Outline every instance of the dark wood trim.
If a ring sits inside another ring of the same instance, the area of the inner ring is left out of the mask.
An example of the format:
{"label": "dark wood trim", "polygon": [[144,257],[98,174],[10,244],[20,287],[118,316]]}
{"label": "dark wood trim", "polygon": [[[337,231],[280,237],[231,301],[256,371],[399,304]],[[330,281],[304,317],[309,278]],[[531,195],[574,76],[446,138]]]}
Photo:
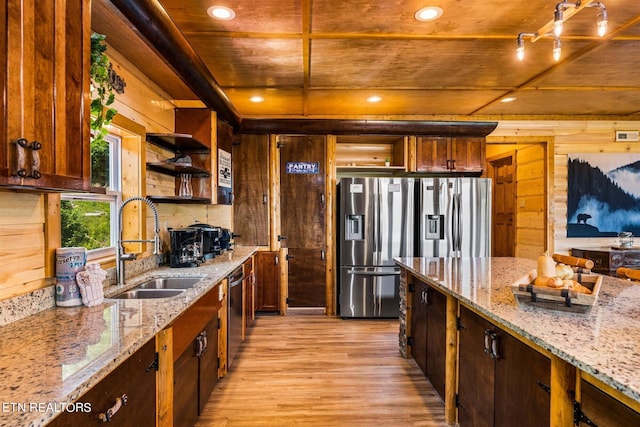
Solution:
{"label": "dark wood trim", "polygon": [[457,136],[471,136],[484,137],[493,131],[497,126],[497,122],[416,121],[402,120],[398,121],[386,120],[351,120],[329,119],[242,119],[238,133],[253,134],[322,134],[345,135],[351,134],[388,135],[419,135],[456,137]]}
{"label": "dark wood trim", "polygon": [[143,40],[169,64],[189,87],[204,103],[209,108],[217,112],[219,118],[229,123],[232,127],[237,128],[240,122],[240,116],[218,83],[164,9],[159,2],[150,0],[111,0],[112,4],[127,18]]}

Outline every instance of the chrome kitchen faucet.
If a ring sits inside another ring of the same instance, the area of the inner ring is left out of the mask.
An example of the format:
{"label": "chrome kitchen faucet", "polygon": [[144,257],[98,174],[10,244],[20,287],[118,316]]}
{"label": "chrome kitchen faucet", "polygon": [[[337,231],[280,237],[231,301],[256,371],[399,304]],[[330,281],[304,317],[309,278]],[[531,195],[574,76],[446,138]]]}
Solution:
{"label": "chrome kitchen faucet", "polygon": [[[116,252],[116,272],[117,280],[116,285],[121,286],[125,284],[125,261],[134,260],[138,257],[135,253],[126,253],[123,244],[126,243],[154,243],[154,255],[158,255],[160,253],[159,220],[157,209],[151,200],[145,197],[138,196],[134,196],[123,201],[118,210],[118,230],[117,228],[118,238]],[[155,223],[155,235],[153,239],[145,240],[136,239],[130,240],[123,240],[122,231],[122,213],[125,206],[132,201],[140,201],[145,203],[153,210]]]}

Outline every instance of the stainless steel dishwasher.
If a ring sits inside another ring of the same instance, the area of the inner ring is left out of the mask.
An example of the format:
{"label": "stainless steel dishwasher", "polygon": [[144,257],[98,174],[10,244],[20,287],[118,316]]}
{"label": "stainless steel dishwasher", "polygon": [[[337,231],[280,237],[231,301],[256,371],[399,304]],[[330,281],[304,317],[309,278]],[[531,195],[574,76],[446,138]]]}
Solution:
{"label": "stainless steel dishwasher", "polygon": [[227,366],[231,367],[234,359],[240,347],[242,340],[242,334],[243,288],[242,284],[244,279],[244,274],[242,264],[228,276],[229,289],[228,308],[228,330],[227,334],[228,338],[227,347]]}

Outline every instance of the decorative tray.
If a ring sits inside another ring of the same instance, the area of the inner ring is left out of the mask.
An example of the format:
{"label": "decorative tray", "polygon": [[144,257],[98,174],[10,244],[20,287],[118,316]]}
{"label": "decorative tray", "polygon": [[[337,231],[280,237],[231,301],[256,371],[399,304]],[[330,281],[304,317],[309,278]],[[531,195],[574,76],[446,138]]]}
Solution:
{"label": "decorative tray", "polygon": [[597,300],[602,281],[602,276],[597,274],[583,274],[579,273],[575,274],[574,279],[581,285],[588,289],[591,293],[580,292],[572,289],[554,288],[543,286],[537,286],[534,284],[537,274],[535,269],[512,284],[511,289],[517,302],[518,306],[533,306],[564,311],[580,313],[588,313]]}

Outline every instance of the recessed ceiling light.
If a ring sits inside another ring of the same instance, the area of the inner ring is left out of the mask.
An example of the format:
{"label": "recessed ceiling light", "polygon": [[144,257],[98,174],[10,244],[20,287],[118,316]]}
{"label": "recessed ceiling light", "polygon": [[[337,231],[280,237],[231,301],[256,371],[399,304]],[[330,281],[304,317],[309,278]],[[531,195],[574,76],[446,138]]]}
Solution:
{"label": "recessed ceiling light", "polygon": [[250,101],[254,103],[259,103],[264,101],[264,98],[260,96],[253,96],[249,98]]}
{"label": "recessed ceiling light", "polygon": [[367,102],[374,103],[380,102],[382,99],[382,97],[378,96],[369,96],[371,97],[367,98]]}
{"label": "recessed ceiling light", "polygon": [[512,102],[516,100],[516,97],[506,97],[502,99],[499,101],[503,103],[508,103]]}
{"label": "recessed ceiling light", "polygon": [[414,15],[417,20],[423,22],[432,21],[438,19],[443,14],[443,10],[439,7],[435,6],[430,6],[419,9]]}
{"label": "recessed ceiling light", "polygon": [[231,9],[227,7],[223,6],[212,6],[207,9],[207,13],[212,17],[222,20],[230,20],[235,18],[235,12]]}

